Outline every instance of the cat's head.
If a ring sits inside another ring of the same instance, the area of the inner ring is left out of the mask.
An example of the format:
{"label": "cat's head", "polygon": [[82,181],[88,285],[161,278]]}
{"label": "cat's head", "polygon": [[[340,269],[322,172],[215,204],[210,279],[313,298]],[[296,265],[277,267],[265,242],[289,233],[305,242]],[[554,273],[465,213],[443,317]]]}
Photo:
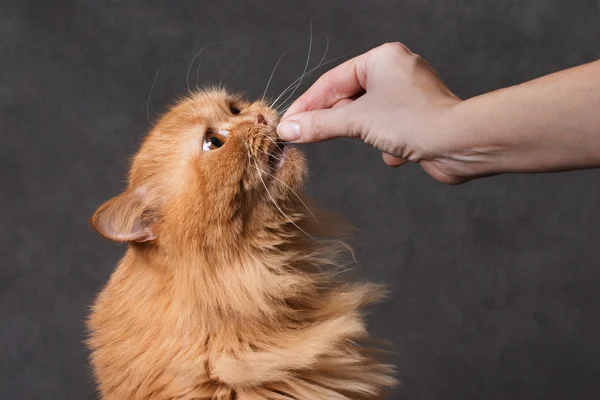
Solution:
{"label": "cat's head", "polygon": [[189,246],[208,246],[231,245],[247,236],[260,235],[288,224],[299,201],[297,193],[302,187],[306,171],[304,157],[298,149],[288,147],[276,137],[276,126],[279,119],[278,114],[263,101],[248,102],[239,96],[215,89],[196,93],[178,103],[163,116],[146,138],[133,160],[128,185],[124,192],[104,203],[90,219],[94,228],[107,238],[121,242],[137,242],[152,246],[174,249]]}

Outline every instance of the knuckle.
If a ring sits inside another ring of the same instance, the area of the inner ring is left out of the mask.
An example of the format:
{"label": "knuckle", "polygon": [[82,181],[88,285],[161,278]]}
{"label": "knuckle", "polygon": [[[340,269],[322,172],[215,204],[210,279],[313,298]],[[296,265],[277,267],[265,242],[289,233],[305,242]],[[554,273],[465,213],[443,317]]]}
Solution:
{"label": "knuckle", "polygon": [[409,50],[407,46],[400,42],[389,42],[380,46],[380,51],[385,54],[390,55],[399,56],[403,56],[412,55],[413,53]]}
{"label": "knuckle", "polygon": [[340,113],[339,117],[342,122],[343,120],[345,133],[349,136],[357,138],[364,139],[366,134],[365,129],[365,123],[364,118],[355,118],[356,113],[352,114],[350,108],[340,109]]}
{"label": "knuckle", "polygon": [[335,82],[334,75],[335,71],[332,70],[327,72],[318,78],[314,86],[318,86],[319,87],[323,90],[327,92],[331,91],[333,90],[335,86]]}
{"label": "knuckle", "polygon": [[417,54],[412,54],[406,61],[406,67],[410,69],[415,70],[419,69],[425,66],[426,64],[425,60],[419,55]]}
{"label": "knuckle", "polygon": [[320,84],[322,88],[325,95],[325,96],[329,96],[333,97],[336,93],[336,85],[334,79],[331,77],[333,76],[325,75],[320,78],[321,82]]}
{"label": "knuckle", "polygon": [[323,121],[320,117],[315,115],[311,120],[310,124],[309,125],[309,133],[308,133],[312,138],[317,139],[321,138],[323,135],[324,125]]}

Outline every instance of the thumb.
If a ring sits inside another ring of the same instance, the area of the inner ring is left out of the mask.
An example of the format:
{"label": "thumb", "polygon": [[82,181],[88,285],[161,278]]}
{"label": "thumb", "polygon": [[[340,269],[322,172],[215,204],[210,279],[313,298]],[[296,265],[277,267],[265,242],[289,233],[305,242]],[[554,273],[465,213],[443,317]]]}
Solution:
{"label": "thumb", "polygon": [[342,107],[338,108],[318,110],[295,114],[282,120],[277,128],[278,137],[286,141],[301,143],[313,143],[340,137],[351,137],[359,133],[356,130],[352,119],[347,111],[347,107]]}

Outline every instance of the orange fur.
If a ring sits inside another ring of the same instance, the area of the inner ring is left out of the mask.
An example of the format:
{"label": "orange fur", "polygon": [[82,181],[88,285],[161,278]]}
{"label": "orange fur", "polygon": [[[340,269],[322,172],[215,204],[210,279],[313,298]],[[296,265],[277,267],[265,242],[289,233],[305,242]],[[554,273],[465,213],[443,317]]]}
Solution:
{"label": "orange fur", "polygon": [[[306,173],[304,156],[296,149],[288,149],[283,166],[276,168],[269,160],[282,155],[275,149],[277,114],[262,102],[250,103],[217,89],[194,94],[171,109],[150,132],[133,161],[126,191],[102,205],[90,220],[93,226],[106,238],[129,243],[128,250],[97,299],[88,322],[91,359],[102,399],[379,399],[384,388],[393,386],[392,367],[377,360],[372,349],[359,345],[367,338],[361,307],[380,298],[381,288],[370,284],[344,283],[335,272],[347,247],[341,240],[337,223],[322,211],[314,222],[300,195]],[[202,151],[207,129],[229,132],[226,143],[216,150]],[[243,110],[238,116],[231,113],[230,104]]]}

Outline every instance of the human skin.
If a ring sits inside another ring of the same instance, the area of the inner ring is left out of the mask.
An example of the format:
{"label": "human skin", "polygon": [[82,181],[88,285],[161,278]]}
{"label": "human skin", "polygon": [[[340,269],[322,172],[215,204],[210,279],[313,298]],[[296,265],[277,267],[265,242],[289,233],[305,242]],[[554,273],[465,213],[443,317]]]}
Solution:
{"label": "human skin", "polygon": [[299,143],[312,143],[340,137],[358,138],[380,150],[386,164],[396,167],[408,162],[416,162],[434,178],[443,183],[459,184],[476,178],[504,173],[539,173],[600,167],[600,60],[555,73],[518,85],[491,92],[465,100],[460,99],[450,91],[427,62],[400,43],[386,43],[342,64],[326,73],[290,106],[279,124],[278,132],[281,139]]}

